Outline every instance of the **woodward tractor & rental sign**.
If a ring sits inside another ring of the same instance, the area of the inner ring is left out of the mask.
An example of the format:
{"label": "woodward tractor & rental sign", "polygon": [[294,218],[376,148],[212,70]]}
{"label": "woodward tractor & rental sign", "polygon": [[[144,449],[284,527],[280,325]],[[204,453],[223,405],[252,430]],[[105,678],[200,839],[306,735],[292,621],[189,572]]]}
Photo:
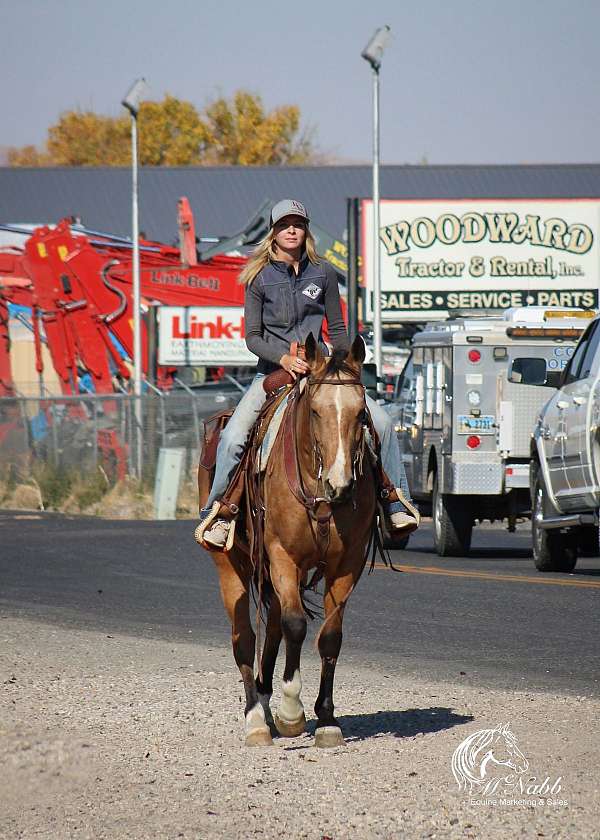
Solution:
{"label": "woodward tractor & rental sign", "polygon": [[[528,305],[594,308],[598,306],[600,199],[520,200],[382,200],[380,214],[382,321],[439,319],[466,310],[497,310]],[[367,290],[367,320],[372,320],[373,257],[372,226],[372,200],[362,200],[362,241],[363,269]]]}

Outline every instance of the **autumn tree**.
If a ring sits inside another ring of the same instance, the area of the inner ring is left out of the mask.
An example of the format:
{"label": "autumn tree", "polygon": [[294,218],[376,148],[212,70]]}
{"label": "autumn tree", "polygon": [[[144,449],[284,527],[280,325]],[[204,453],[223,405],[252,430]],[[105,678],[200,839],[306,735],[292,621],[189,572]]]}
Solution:
{"label": "autumn tree", "polygon": [[[168,95],[160,102],[143,102],[139,112],[139,157],[142,165],[161,166],[225,165],[268,165],[309,163],[315,157],[311,136],[300,133],[300,112],[297,106],[281,106],[266,113],[260,96],[239,90],[230,101],[220,98],[212,102],[200,114],[193,104]],[[29,146],[8,150],[8,161],[10,166],[122,166],[130,163],[130,128],[128,116],[108,117],[85,111],[69,111],[62,114],[57,123],[49,128],[47,142],[42,150]]]}
{"label": "autumn tree", "polygon": [[281,106],[266,114],[261,98],[244,91],[238,91],[230,102],[223,98],[219,98],[207,107],[203,116],[208,132],[203,152],[206,163],[223,164],[258,165],[303,164],[310,162],[314,150],[309,135],[299,135],[300,123],[300,109],[296,106]]}

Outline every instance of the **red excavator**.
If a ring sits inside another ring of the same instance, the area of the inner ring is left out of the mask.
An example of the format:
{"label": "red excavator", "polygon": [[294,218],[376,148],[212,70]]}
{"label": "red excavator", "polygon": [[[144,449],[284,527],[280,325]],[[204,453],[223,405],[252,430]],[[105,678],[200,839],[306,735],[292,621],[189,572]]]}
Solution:
{"label": "red excavator", "polygon": [[[27,232],[23,247],[0,247],[0,396],[15,395],[10,366],[8,323],[8,303],[19,304],[30,308],[38,375],[42,374],[41,340],[45,340],[64,395],[80,394],[78,371],[88,373],[95,393],[113,393],[116,378],[126,382],[131,376],[124,357],[132,358],[133,345],[132,278],[132,241],[84,229],[66,218],[54,226],[43,226]],[[243,289],[236,281],[246,259],[219,254],[199,263],[197,257],[193,216],[186,198],[179,200],[180,248],[146,240],[140,240],[140,285],[143,308],[147,314],[153,305],[164,304],[175,306],[243,306]],[[142,367],[147,376],[155,360],[148,360],[148,337],[149,317],[142,318]],[[157,387],[171,388],[175,369],[157,367]]]}

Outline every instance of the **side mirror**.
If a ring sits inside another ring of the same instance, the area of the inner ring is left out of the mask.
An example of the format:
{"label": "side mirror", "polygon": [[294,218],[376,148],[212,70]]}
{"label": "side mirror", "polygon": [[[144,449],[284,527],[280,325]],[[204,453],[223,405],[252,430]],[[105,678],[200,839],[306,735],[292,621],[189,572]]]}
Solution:
{"label": "side mirror", "polygon": [[362,370],[361,379],[363,384],[367,390],[377,390],[377,368],[375,363],[364,363],[362,366]]}
{"label": "side mirror", "polygon": [[517,384],[538,385],[545,385],[547,381],[548,372],[545,358],[529,357],[520,357],[513,360],[510,366],[508,376],[509,381]]}
{"label": "side mirror", "polygon": [[552,370],[547,372],[545,384],[549,387],[552,387],[556,389],[560,388],[562,383],[564,370]]}
{"label": "side mirror", "polygon": [[389,378],[385,376],[377,377],[376,363],[367,363],[362,365],[361,381],[369,393],[369,390],[379,400],[383,400],[387,402],[394,402],[394,397],[393,388],[388,391]]}

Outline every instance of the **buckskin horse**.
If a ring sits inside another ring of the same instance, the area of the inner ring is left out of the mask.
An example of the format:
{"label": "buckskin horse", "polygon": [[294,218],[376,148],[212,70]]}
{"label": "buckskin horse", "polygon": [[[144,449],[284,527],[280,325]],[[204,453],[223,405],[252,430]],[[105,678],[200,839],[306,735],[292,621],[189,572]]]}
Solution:
{"label": "buckskin horse", "polygon": [[[264,569],[257,569],[248,549],[237,537],[230,551],[210,552],[218,570],[222,598],[232,626],[233,653],[245,686],[245,744],[271,746],[273,724],[281,736],[294,737],[304,732],[306,720],[301,698],[300,656],[307,629],[307,615],[303,593],[309,574],[324,579],[324,620],[318,635],[318,649],[322,660],[320,687],[314,709],[317,717],[315,745],[325,748],[344,744],[343,734],[334,714],[333,692],[335,669],[342,642],[342,625],[346,603],[365,567],[376,515],[376,485],[373,463],[365,446],[367,413],[364,388],[360,378],[366,347],[358,336],[348,353],[324,357],[312,335],[308,336],[305,351],[310,371],[303,384],[297,383],[289,392],[287,409],[260,478]],[[266,631],[257,679],[254,674],[256,638],[251,621],[251,590],[253,577],[266,608]],[[274,715],[270,711],[274,667],[283,635],[286,651],[281,701]],[[199,466],[200,508],[209,495],[209,473]],[[261,588],[261,574],[266,582]]]}

